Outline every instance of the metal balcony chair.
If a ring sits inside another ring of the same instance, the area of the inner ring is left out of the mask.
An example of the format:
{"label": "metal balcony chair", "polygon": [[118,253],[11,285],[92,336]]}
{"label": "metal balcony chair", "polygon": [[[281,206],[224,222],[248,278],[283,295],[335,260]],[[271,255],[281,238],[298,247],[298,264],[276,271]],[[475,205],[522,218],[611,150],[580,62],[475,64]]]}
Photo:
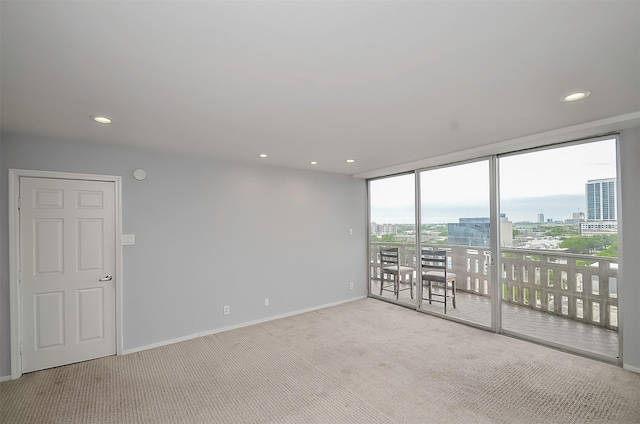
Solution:
{"label": "metal balcony chair", "polygon": [[[396,299],[399,299],[399,292],[405,290],[410,290],[412,300],[414,298],[413,291],[413,276],[414,270],[412,267],[404,266],[399,264],[399,250],[396,246],[395,248],[380,248],[381,268],[381,273],[380,296],[384,290],[392,292],[396,295]],[[385,280],[385,275],[389,275],[393,278]],[[401,285],[407,285],[408,283],[409,287],[401,288]],[[409,274],[409,281],[407,281],[405,277]]]}
{"label": "metal balcony chair", "polygon": [[[423,291],[422,300],[428,300],[430,305],[433,302],[444,303],[444,312],[446,315],[447,300],[452,299],[453,308],[456,308],[456,274],[447,271],[447,258],[445,250],[422,250],[421,251],[421,264]],[[429,298],[424,298],[426,292]]]}

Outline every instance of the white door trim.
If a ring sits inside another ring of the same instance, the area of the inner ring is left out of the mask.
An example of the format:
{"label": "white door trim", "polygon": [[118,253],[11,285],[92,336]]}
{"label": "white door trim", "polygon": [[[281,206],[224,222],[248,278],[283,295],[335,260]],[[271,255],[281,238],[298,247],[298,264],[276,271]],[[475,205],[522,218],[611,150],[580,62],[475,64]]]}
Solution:
{"label": "white door trim", "polygon": [[9,248],[10,316],[11,352],[11,378],[16,379],[22,375],[21,337],[22,331],[19,277],[20,262],[18,197],[20,192],[19,185],[21,177],[31,177],[40,178],[113,182],[115,187],[115,216],[116,248],[115,257],[116,297],[115,301],[116,307],[116,351],[117,355],[123,354],[122,289],[122,247],[121,238],[122,230],[121,177],[117,176],[46,171],[15,169],[9,169]]}

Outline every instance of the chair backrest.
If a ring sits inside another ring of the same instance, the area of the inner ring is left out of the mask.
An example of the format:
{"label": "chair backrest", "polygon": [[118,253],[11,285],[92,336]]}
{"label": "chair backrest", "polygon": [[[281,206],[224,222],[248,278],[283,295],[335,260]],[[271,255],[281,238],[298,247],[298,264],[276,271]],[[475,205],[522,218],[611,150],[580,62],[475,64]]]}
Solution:
{"label": "chair backrest", "polygon": [[396,246],[392,248],[380,248],[380,254],[381,266],[382,268],[394,266],[399,266],[399,250]]}
{"label": "chair backrest", "polygon": [[423,271],[438,270],[446,273],[447,265],[446,261],[447,261],[446,250],[432,250],[422,249],[421,252],[421,267]]}

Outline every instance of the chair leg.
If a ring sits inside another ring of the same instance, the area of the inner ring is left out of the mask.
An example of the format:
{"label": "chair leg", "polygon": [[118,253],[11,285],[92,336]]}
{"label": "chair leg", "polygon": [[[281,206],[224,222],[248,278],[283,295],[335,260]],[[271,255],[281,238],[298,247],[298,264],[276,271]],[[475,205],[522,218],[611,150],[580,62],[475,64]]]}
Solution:
{"label": "chair leg", "polygon": [[454,279],[452,282],[452,294],[453,304],[454,310],[456,307],[456,284]]}
{"label": "chair leg", "polygon": [[413,279],[413,274],[410,274],[410,289],[411,299],[414,299],[413,286],[414,286]]}
{"label": "chair leg", "polygon": [[394,277],[393,282],[393,289],[396,293],[396,300],[399,300],[400,298],[400,275],[399,273]]}
{"label": "chair leg", "polygon": [[429,304],[432,304],[432,283],[429,279],[428,284],[428,290],[429,300]]}
{"label": "chair leg", "polygon": [[383,289],[384,283],[384,278],[385,272],[381,273],[380,286],[380,296],[382,296]]}
{"label": "chair leg", "polygon": [[446,314],[447,307],[448,293],[448,285],[446,281],[445,281],[443,285],[444,291],[443,304],[444,302],[444,314]]}

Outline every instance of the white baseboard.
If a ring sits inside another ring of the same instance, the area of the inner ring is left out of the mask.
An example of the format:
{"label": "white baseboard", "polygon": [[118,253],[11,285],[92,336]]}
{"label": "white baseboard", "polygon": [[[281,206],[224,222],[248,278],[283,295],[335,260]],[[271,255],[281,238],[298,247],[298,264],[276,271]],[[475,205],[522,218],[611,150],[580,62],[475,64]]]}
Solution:
{"label": "white baseboard", "polygon": [[7,376],[0,376],[0,382],[3,382],[8,381],[12,378],[11,377],[10,375],[5,375]]}
{"label": "white baseboard", "polygon": [[637,373],[640,373],[640,367],[637,367],[626,364],[623,364],[623,369]]}
{"label": "white baseboard", "polygon": [[122,354],[130,354],[171,344],[185,341],[231,330],[249,326],[305,313],[354,301],[366,298],[368,296],[361,296],[352,298],[335,302],[314,307],[295,311],[279,315],[273,316],[216,329],[209,331],[198,333],[159,342],[147,345],[129,349],[124,349]]}

